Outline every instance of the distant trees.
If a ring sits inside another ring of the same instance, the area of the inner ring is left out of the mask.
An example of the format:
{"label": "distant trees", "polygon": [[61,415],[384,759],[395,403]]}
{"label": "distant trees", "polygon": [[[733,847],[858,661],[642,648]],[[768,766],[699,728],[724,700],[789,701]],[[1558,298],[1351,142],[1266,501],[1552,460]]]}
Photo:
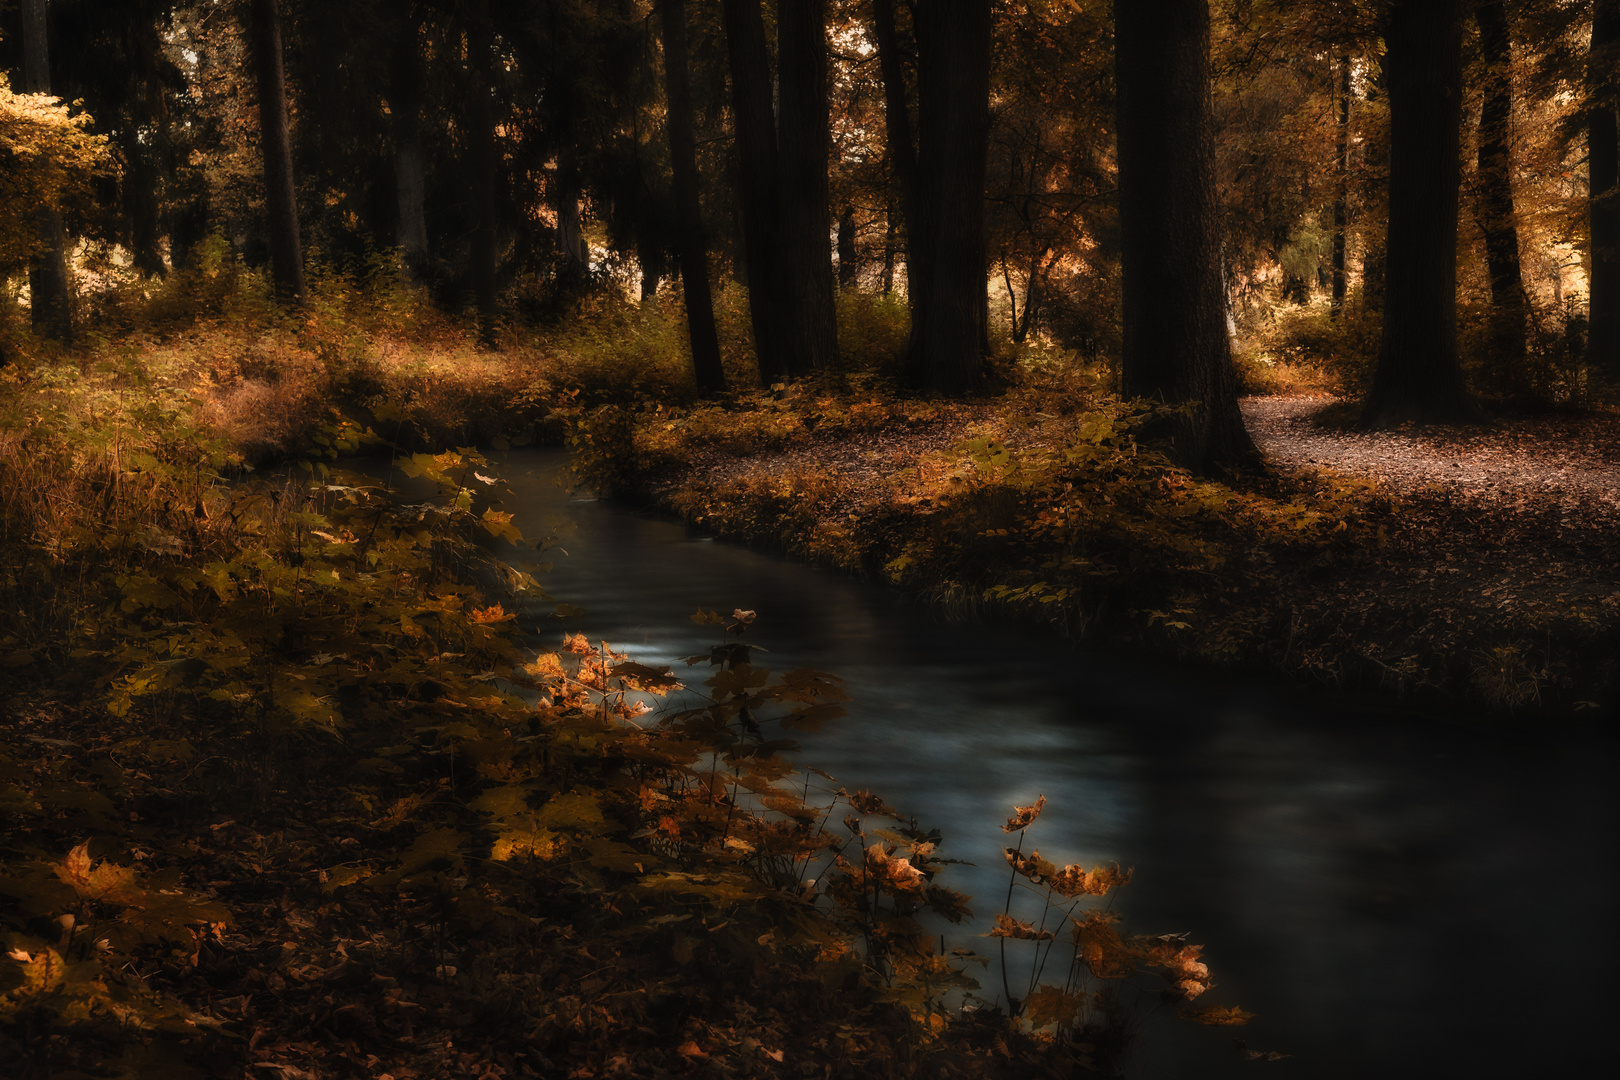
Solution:
{"label": "distant trees", "polygon": [[1206,0],[1170,0],[1152,5],[1115,0],[1115,34],[1123,288],[1122,387],[1127,394],[1181,407],[1166,423],[1176,458],[1189,468],[1203,472],[1253,459],[1255,452],[1239,411],[1226,322],[1227,300],[1222,281],[1220,213],[1215,189],[1209,71],[1210,19]]}
{"label": "distant trees", "polygon": [[1486,0],[1475,9],[1484,77],[1478,144],[1479,217],[1485,240],[1487,266],[1490,283],[1492,360],[1504,385],[1525,386],[1526,312],[1512,184],[1512,53],[1508,19],[1502,0]]}

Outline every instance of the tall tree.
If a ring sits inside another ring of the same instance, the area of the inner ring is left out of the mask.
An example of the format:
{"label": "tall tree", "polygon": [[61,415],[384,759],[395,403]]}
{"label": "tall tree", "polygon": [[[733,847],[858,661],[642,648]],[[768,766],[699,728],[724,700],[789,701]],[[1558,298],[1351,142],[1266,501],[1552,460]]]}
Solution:
{"label": "tall tree", "polygon": [[723,4],[737,150],[737,179],[744,245],[744,267],[749,296],[751,322],[761,382],[768,385],[788,375],[785,337],[787,313],[783,308],[782,266],[777,253],[778,159],[773,102],[774,90],[760,0],[724,0]]}
{"label": "tall tree", "polygon": [[391,129],[397,212],[395,242],[400,250],[400,279],[409,285],[425,282],[429,260],[429,246],[426,216],[426,181],[422,134],[422,86],[424,74],[421,51],[422,17],[417,5],[409,0],[397,0],[390,11],[395,25],[388,99]]}
{"label": "tall tree", "polygon": [[256,77],[265,198],[273,286],[278,297],[302,303],[306,293],[291,154],[280,14],[276,0],[248,0],[249,30]]}
{"label": "tall tree", "polygon": [[1386,426],[1404,422],[1470,422],[1481,416],[1463,384],[1456,333],[1456,260],[1462,72],[1461,49],[1463,10],[1460,0],[1395,0],[1383,28],[1387,50],[1383,62],[1390,112],[1390,163],[1385,295],[1379,354],[1372,388],[1362,407],[1361,422],[1368,426]]}
{"label": "tall tree", "polygon": [[1590,240],[1588,365],[1603,371],[1610,383],[1620,383],[1620,132],[1617,128],[1617,69],[1620,65],[1620,0],[1595,0],[1588,68],[1589,233]]}
{"label": "tall tree", "polygon": [[1330,315],[1336,319],[1342,311],[1347,291],[1347,233],[1349,222],[1349,179],[1351,83],[1351,63],[1349,55],[1341,54],[1336,61],[1334,195],[1332,211],[1333,221],[1333,234],[1331,254],[1331,288]]}
{"label": "tall tree", "polygon": [[[72,290],[68,267],[65,231],[60,211],[51,206],[42,206],[35,213],[39,242],[37,252],[30,264],[31,321],[36,330],[65,341],[73,338]],[[24,0],[22,6],[23,34],[22,90],[31,94],[50,94],[51,88],[46,0]]]}
{"label": "tall tree", "polygon": [[1176,460],[1200,473],[1253,459],[1255,452],[1239,411],[1227,329],[1227,302],[1222,282],[1220,217],[1215,182],[1209,58],[1210,18],[1206,0],[1167,0],[1154,4],[1117,0],[1114,7],[1122,264],[1123,322],[1122,384],[1125,393],[1182,407],[1164,422]]}
{"label": "tall tree", "polygon": [[886,119],[892,168],[899,184],[907,239],[907,280],[912,322],[905,363],[906,380],[917,388],[947,393],[967,392],[981,386],[988,349],[987,259],[984,197],[987,167],[992,24],[990,0],[916,4],[912,9],[916,52],[916,142],[911,141],[910,110],[892,0],[874,0],[874,26],[885,87]]}
{"label": "tall tree", "polygon": [[779,257],[786,268],[785,306],[789,315],[788,372],[793,376],[838,368],[835,284],[829,235],[831,220],[828,177],[830,146],[827,76],[826,0],[778,0],[779,107],[777,156],[779,171]]}
{"label": "tall tree", "polygon": [[495,344],[497,327],[496,175],[495,36],[487,1],[479,4],[471,14],[467,35],[471,83],[466,114],[468,198],[472,214],[469,274],[477,312],[481,340],[487,348]]}
{"label": "tall tree", "polygon": [[746,275],[760,375],[765,383],[838,367],[829,229],[828,169],[830,146],[824,0],[780,0],[777,13],[777,76],[774,94],[760,0],[727,0],[723,3],[738,154],[737,168]]}
{"label": "tall tree", "polygon": [[726,379],[721,364],[708,272],[708,256],[699,200],[692,99],[689,82],[684,0],[656,0],[655,5],[662,35],[669,138],[671,151],[678,252],[696,384],[703,394],[723,393]]}
{"label": "tall tree", "polygon": [[1525,389],[1526,310],[1512,182],[1512,55],[1508,19],[1502,0],[1487,0],[1474,10],[1485,70],[1478,147],[1479,208],[1491,287],[1491,357],[1501,382],[1521,394]]}

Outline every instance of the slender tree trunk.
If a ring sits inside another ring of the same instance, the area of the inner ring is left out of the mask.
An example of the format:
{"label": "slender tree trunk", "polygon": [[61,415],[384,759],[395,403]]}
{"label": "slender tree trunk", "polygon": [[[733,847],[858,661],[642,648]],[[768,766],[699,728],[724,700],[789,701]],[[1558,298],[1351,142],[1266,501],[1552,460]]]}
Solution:
{"label": "slender tree trunk", "polygon": [[290,144],[280,16],[276,0],[249,0],[249,21],[258,93],[259,119],[273,290],[280,299],[302,304],[306,293]]}
{"label": "slender tree trunk", "polygon": [[776,252],[778,164],[772,82],[764,24],[759,0],[724,0],[723,6],[736,133],[739,199],[744,245],[744,264],[754,342],[761,383],[768,386],[788,376],[786,349],[782,341],[787,315],[781,302],[780,269]]}
{"label": "slender tree trunk", "polygon": [[[906,75],[895,16],[894,0],[873,0],[874,32],[884,89],[887,153],[898,201],[898,218],[905,241],[906,288],[909,297],[926,291],[927,271],[924,254],[919,248],[914,227],[917,218],[920,181],[917,151],[909,107]],[[891,231],[896,216],[891,212]]]}
{"label": "slender tree trunk", "polygon": [[1464,385],[1458,356],[1455,309],[1457,220],[1460,175],[1461,63],[1462,6],[1458,0],[1396,0],[1388,16],[1384,65],[1390,101],[1390,164],[1386,291],[1379,356],[1372,389],[1363,406],[1361,422],[1369,426],[1386,426],[1404,422],[1471,422],[1481,418]]}
{"label": "slender tree trunk", "polygon": [[1588,365],[1603,372],[1610,384],[1620,384],[1620,132],[1617,128],[1617,69],[1620,65],[1620,0],[1595,0],[1588,77],[1591,99],[1589,115],[1589,216],[1590,238]]}
{"label": "slender tree trunk", "polygon": [[1206,0],[1168,0],[1148,6],[1135,0],[1115,0],[1123,313],[1122,383],[1125,394],[1184,407],[1161,424],[1181,465],[1200,472],[1251,461],[1256,455],[1239,410],[1226,321],[1227,303],[1222,277],[1220,212],[1215,185],[1213,127],[1209,65],[1210,19]]}
{"label": "slender tree trunk", "polygon": [[493,51],[494,35],[487,6],[476,12],[467,37],[474,83],[467,107],[467,167],[472,221],[469,275],[475,302],[481,343],[486,347],[494,347],[497,338],[496,165]]}
{"label": "slender tree trunk", "polygon": [[725,385],[708,277],[708,259],[699,201],[692,100],[689,85],[684,0],[655,0],[662,34],[669,136],[671,149],[678,252],[693,359],[695,381],[700,391],[708,395],[725,391]]}
{"label": "slender tree trunk", "polygon": [[428,237],[425,216],[426,191],[421,132],[420,82],[422,78],[419,40],[419,20],[405,12],[395,47],[390,104],[397,205],[396,244],[400,250],[400,280],[407,285],[419,285],[425,281],[428,267]]}
{"label": "slender tree trunk", "polygon": [[905,364],[908,381],[916,387],[946,393],[963,393],[981,386],[988,346],[987,256],[984,217],[984,197],[987,163],[992,18],[990,0],[955,0],[947,4],[919,5],[914,9],[918,48],[918,136],[916,217],[907,221],[913,251],[927,270],[924,280],[911,279],[911,332]]}
{"label": "slender tree trunk", "polygon": [[561,276],[566,281],[576,284],[584,280],[589,270],[589,254],[583,231],[580,176],[572,148],[565,145],[558,153],[554,207],[557,219],[557,245],[562,258]]}
{"label": "slender tree trunk", "polygon": [[[60,211],[53,207],[40,207],[35,212],[38,248],[29,265],[31,321],[35,330],[65,342],[71,341],[74,334],[72,284],[68,268],[66,236]],[[22,91],[31,94],[51,93],[47,15],[47,0],[22,0],[23,55]]]}
{"label": "slender tree trunk", "polygon": [[778,0],[779,117],[777,141],[780,257],[788,272],[785,302],[791,313],[790,374],[796,377],[815,371],[831,372],[839,368],[828,171],[831,143],[828,105],[825,0]]}
{"label": "slender tree trunk", "polygon": [[854,210],[852,206],[846,206],[839,220],[837,235],[838,273],[838,284],[841,289],[849,289],[856,285],[858,268],[855,239],[856,231]]}
{"label": "slender tree trunk", "polygon": [[662,244],[645,235],[638,239],[637,258],[641,270],[640,293],[640,301],[644,307],[655,303],[659,285],[666,272],[666,263],[665,252]]}
{"label": "slender tree trunk", "polygon": [[885,297],[893,292],[895,276],[895,268],[898,240],[898,233],[895,208],[892,199],[885,208],[885,237],[882,288]]}
{"label": "slender tree trunk", "polygon": [[1487,0],[1474,11],[1486,70],[1478,149],[1480,208],[1491,289],[1491,359],[1501,383],[1519,397],[1529,391],[1525,368],[1527,306],[1522,281],[1511,174],[1512,152],[1512,112],[1511,49],[1508,22],[1502,0]]}
{"label": "slender tree trunk", "polygon": [[1343,308],[1347,290],[1347,273],[1346,264],[1348,217],[1349,129],[1351,94],[1351,65],[1349,55],[1341,55],[1337,60],[1335,165],[1333,215],[1333,235],[1331,261],[1331,289],[1330,312],[1332,318],[1338,318]]}

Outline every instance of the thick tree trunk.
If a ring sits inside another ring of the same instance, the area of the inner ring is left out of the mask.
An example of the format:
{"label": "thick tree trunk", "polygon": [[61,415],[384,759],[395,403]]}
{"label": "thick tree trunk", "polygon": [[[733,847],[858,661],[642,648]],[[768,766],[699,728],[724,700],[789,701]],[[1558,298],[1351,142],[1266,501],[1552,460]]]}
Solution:
{"label": "thick tree trunk", "polygon": [[832,246],[829,239],[831,218],[828,185],[830,134],[827,88],[827,46],[825,32],[825,0],[778,0],[779,109],[777,151],[778,159],[779,257],[787,272],[784,302],[790,315],[788,375],[798,377],[814,371],[836,371],[839,366]]}
{"label": "thick tree trunk", "polygon": [[395,242],[400,251],[400,280],[407,285],[418,285],[425,282],[429,261],[427,227],[425,217],[426,188],[421,133],[421,108],[419,87],[422,80],[418,20],[407,14],[396,41],[390,100],[397,207]]}
{"label": "thick tree trunk", "polygon": [[1595,0],[1588,78],[1592,98],[1589,115],[1590,240],[1588,365],[1603,372],[1610,384],[1620,384],[1620,132],[1617,128],[1617,69],[1620,65],[1620,0]]}
{"label": "thick tree trunk", "polygon": [[485,10],[477,19],[467,38],[474,84],[467,110],[467,150],[468,194],[472,212],[469,275],[475,302],[481,342],[487,347],[493,347],[497,337],[496,164],[493,65],[494,36]]}
{"label": "thick tree trunk", "polygon": [[280,17],[276,0],[249,0],[249,22],[258,93],[259,119],[273,290],[280,299],[302,303],[306,293],[290,145]]}
{"label": "thick tree trunk", "polygon": [[1342,311],[1347,291],[1347,232],[1348,226],[1349,128],[1351,97],[1351,64],[1349,55],[1342,55],[1337,59],[1335,173],[1334,181],[1333,226],[1330,314],[1336,319]]}
{"label": "thick tree trunk", "polygon": [[1470,422],[1481,418],[1464,385],[1457,350],[1455,295],[1461,101],[1461,38],[1463,11],[1459,0],[1397,0],[1390,11],[1384,36],[1387,46],[1384,67],[1390,102],[1390,164],[1386,286],[1380,351],[1372,389],[1363,406],[1361,422],[1369,426],[1386,426],[1404,422]]}
{"label": "thick tree trunk", "polygon": [[739,197],[744,245],[744,268],[749,297],[751,321],[761,383],[767,386],[787,377],[786,349],[782,341],[787,315],[781,302],[780,268],[776,252],[778,166],[772,80],[760,0],[725,0],[723,5],[736,135]]}
{"label": "thick tree trunk", "polygon": [[984,217],[984,197],[988,147],[992,8],[989,0],[956,0],[947,4],[917,5],[915,13],[918,54],[918,135],[916,216],[907,222],[914,257],[927,269],[924,278],[910,277],[911,331],[905,365],[908,381],[918,388],[948,393],[968,392],[981,386],[988,344],[987,256]]}
{"label": "thick tree trunk", "polygon": [[[60,211],[50,207],[39,207],[35,213],[39,249],[31,260],[29,273],[31,321],[35,331],[69,342],[73,336],[72,289],[68,266],[66,236]],[[21,87],[24,93],[48,95],[51,91],[46,0],[22,0],[23,58]]]}
{"label": "thick tree trunk", "polygon": [[1256,452],[1241,420],[1226,324],[1227,306],[1222,281],[1220,213],[1215,185],[1213,128],[1209,66],[1210,18],[1206,0],[1170,0],[1150,5],[1133,0],[1115,0],[1116,68],[1123,293],[1122,387],[1126,394],[1184,408],[1163,422],[1176,461],[1198,472],[1253,461]]}
{"label": "thick tree trunk", "polygon": [[671,150],[678,251],[696,383],[701,393],[712,394],[725,391],[725,378],[721,363],[708,274],[708,259],[699,201],[692,100],[689,87],[684,0],[655,0],[662,33],[669,138]]}
{"label": "thick tree trunk", "polygon": [[1491,359],[1500,381],[1518,397],[1530,390],[1525,376],[1526,330],[1526,302],[1522,281],[1511,174],[1512,150],[1512,111],[1511,48],[1508,23],[1502,0],[1488,0],[1475,11],[1485,69],[1478,152],[1479,206],[1491,286]]}

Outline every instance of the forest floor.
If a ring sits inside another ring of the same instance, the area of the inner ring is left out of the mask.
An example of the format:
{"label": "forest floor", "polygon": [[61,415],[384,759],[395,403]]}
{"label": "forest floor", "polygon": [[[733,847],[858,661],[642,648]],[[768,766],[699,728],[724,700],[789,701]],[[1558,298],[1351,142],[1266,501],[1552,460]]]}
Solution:
{"label": "forest floor", "polygon": [[[1267,463],[1265,475],[1238,478],[1236,487],[1291,499],[1323,477],[1365,482],[1376,495],[1364,525],[1380,539],[1376,547],[1332,570],[1277,574],[1265,603],[1287,636],[1245,659],[1331,685],[1391,691],[1436,706],[1514,713],[1551,706],[1564,711],[1611,703],[1620,635],[1620,418],[1611,411],[1559,411],[1503,417],[1487,425],[1357,431],[1340,422],[1336,399],[1327,395],[1277,395],[1244,399],[1244,418]],[[929,459],[995,424],[994,403],[961,407],[924,426],[900,424],[816,438],[764,453],[696,448],[678,467],[649,473],[640,489],[652,502],[740,540],[772,539],[768,528],[737,528],[723,517],[692,513],[695,492],[740,492],[809,470],[837,481],[825,488],[820,518],[877,519],[883,509],[911,501]]]}

